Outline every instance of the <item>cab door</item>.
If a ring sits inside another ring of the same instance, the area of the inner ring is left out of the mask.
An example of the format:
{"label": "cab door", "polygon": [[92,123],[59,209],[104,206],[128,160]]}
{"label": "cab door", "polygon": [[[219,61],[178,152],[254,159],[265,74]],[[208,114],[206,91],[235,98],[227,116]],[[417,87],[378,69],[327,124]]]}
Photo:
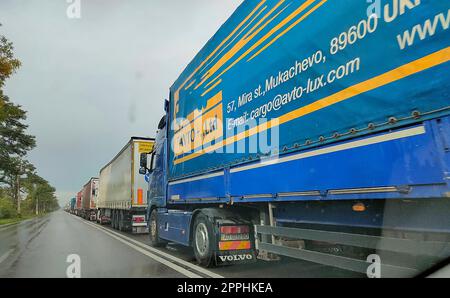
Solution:
{"label": "cab door", "polygon": [[165,133],[165,128],[159,130],[159,132],[156,140],[155,149],[152,153],[151,160],[151,164],[149,180],[148,200],[149,200],[148,206],[164,207],[166,206],[165,193],[165,170],[166,162],[165,164],[166,157],[165,146],[166,142]]}

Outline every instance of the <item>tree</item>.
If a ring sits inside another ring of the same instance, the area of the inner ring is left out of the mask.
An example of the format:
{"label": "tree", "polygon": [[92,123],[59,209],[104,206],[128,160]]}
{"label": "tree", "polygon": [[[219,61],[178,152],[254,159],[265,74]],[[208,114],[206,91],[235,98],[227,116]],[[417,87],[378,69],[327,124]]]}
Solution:
{"label": "tree", "polygon": [[59,207],[57,201],[55,194],[55,190],[46,180],[39,176],[35,174],[29,174],[26,179],[24,179],[22,184],[26,190],[27,194],[26,204],[27,204],[29,210],[34,210],[35,214],[43,213],[57,209]]}
{"label": "tree", "polygon": [[20,61],[14,57],[12,43],[7,40],[5,36],[0,36],[0,183],[6,183],[11,184],[11,179],[17,179],[17,175],[22,174],[20,164],[17,160],[23,158],[27,152],[35,147],[35,140],[34,136],[26,134],[27,125],[22,122],[26,120],[26,113],[20,106],[10,102],[9,98],[4,94],[3,89],[5,82],[21,65]]}
{"label": "tree", "polygon": [[[55,189],[49,185],[49,183],[35,174],[35,167],[25,159],[26,153],[36,146],[35,137],[26,133],[28,126],[24,123],[26,119],[26,113],[21,106],[12,103],[8,97],[4,93],[3,88],[7,79],[13,75],[21,65],[20,61],[14,57],[14,48],[12,43],[5,37],[0,34],[0,184],[1,196],[12,198],[16,205],[17,211],[20,214],[22,183],[32,183],[33,187],[25,190],[32,195],[32,199],[48,204],[49,208],[54,208],[57,203],[54,193]],[[40,207],[38,203],[36,208]]]}
{"label": "tree", "polygon": [[[12,42],[9,42],[6,37],[0,35],[0,88],[3,88],[6,79],[7,79],[21,66],[21,62],[15,58],[13,52],[14,48]],[[2,26],[0,23],[0,27]]]}
{"label": "tree", "polygon": [[21,159],[27,154],[27,152],[35,147],[35,140],[34,136],[26,134],[27,125],[21,122],[26,120],[26,112],[24,111],[18,106],[10,102],[8,98],[4,96],[3,100],[2,117],[0,120],[0,183],[8,183],[8,178],[14,177],[19,174],[23,174],[20,169],[22,164],[28,164],[30,163],[18,161]]}
{"label": "tree", "polygon": [[[13,50],[13,44],[7,40],[5,36],[0,36],[0,109],[0,121],[4,121],[5,117],[4,110],[5,100],[3,92],[3,88],[6,80],[21,66],[21,62],[14,57]],[[0,22],[0,28],[2,25]]]}

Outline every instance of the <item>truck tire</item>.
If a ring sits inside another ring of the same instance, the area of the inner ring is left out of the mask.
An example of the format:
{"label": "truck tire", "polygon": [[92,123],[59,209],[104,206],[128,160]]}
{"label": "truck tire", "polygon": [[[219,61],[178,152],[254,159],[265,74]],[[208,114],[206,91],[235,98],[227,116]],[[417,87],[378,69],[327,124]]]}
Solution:
{"label": "truck tire", "polygon": [[213,225],[207,217],[201,212],[195,219],[194,223],[193,232],[192,244],[194,252],[196,258],[198,263],[202,266],[207,267],[211,267],[214,262],[214,256],[215,238],[213,230]]}
{"label": "truck tire", "polygon": [[149,221],[149,235],[150,245],[153,247],[162,247],[166,246],[168,242],[160,238],[159,235],[158,231],[157,212],[155,208],[151,213]]}

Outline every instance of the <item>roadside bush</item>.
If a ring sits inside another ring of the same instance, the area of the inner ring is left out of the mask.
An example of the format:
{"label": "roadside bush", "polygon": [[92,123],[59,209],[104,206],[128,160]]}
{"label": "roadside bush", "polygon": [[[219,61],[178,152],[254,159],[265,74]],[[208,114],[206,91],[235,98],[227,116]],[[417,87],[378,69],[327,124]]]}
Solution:
{"label": "roadside bush", "polygon": [[5,198],[0,198],[0,219],[4,219],[16,217],[17,215],[14,204],[9,199]]}

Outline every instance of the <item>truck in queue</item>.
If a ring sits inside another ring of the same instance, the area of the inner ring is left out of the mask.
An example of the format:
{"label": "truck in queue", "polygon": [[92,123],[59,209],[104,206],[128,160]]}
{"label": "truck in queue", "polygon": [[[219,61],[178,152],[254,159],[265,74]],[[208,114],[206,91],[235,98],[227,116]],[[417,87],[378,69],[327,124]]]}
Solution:
{"label": "truck in queue", "polygon": [[82,191],[81,189],[82,195],[82,199],[81,206],[82,208],[81,215],[84,219],[92,221],[96,221],[97,214],[97,210],[96,205],[98,197],[98,190],[99,178],[90,178],[88,182],[84,185]]}
{"label": "truck in queue", "polygon": [[146,186],[147,184],[143,176],[139,174],[140,167],[139,162],[140,154],[144,152],[148,152],[152,151],[154,139],[141,137],[132,137],[117,155],[106,165],[100,170],[99,177],[99,192],[97,205],[98,213],[98,221],[102,224],[106,224],[110,223],[113,228],[123,231],[129,231],[133,233],[147,233],[147,228],[146,213],[147,207]]}
{"label": "truck in queue", "polygon": [[71,198],[69,204],[69,213],[71,214],[75,214],[76,200],[75,196],[74,198]]}
{"label": "truck in queue", "polygon": [[386,263],[385,255],[420,256],[427,261],[450,255],[450,79],[450,35],[448,30],[449,8],[445,1],[411,1],[412,5],[403,5],[405,1],[388,1],[384,10],[371,9],[365,1],[263,1],[245,1],[200,51],[171,87],[169,97],[164,104],[165,113],[159,124],[154,148],[150,154],[143,152],[140,159],[140,174],[148,176],[148,222],[150,243],[154,246],[163,246],[170,242],[192,247],[198,263],[205,266],[254,262],[257,258],[270,261],[282,257],[296,258],[353,271],[365,273],[371,261],[365,257],[375,254],[382,258],[381,271],[383,276],[405,276],[418,271],[400,263]]}
{"label": "truck in queue", "polygon": [[74,214],[77,216],[81,216],[82,214],[82,195],[83,195],[82,191],[79,191],[76,195],[76,199],[75,210]]}

